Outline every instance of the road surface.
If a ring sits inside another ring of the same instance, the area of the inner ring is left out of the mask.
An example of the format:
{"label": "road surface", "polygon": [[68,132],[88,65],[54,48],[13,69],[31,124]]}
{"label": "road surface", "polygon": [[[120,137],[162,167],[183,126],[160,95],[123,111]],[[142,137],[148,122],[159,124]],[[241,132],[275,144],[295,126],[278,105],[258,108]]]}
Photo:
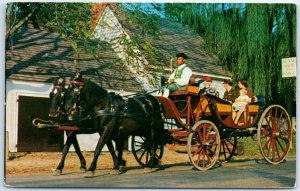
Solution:
{"label": "road surface", "polygon": [[296,176],[296,157],[288,157],[285,162],[278,165],[273,165],[265,163],[263,159],[250,159],[236,160],[233,162],[223,163],[222,166],[209,170],[205,172],[201,171],[193,170],[191,165],[187,163],[172,165],[163,166],[152,173],[145,173],[143,169],[137,167],[125,168],[123,173],[119,175],[110,175],[108,169],[102,170],[101,169],[97,170],[94,178],[84,178],[82,174],[78,172],[66,173],[60,176],[52,176],[50,173],[48,174],[33,176],[14,176],[6,177],[5,184],[9,187],[18,187],[63,188],[147,188],[292,188],[295,186]]}

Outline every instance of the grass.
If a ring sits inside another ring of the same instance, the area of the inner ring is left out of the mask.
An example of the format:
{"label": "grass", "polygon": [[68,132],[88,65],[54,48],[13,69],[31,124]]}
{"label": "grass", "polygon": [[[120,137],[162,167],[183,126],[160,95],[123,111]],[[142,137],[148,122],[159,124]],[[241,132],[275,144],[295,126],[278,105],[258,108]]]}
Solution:
{"label": "grass", "polygon": [[[253,136],[253,140],[251,137],[242,138],[238,140],[244,144],[244,154],[242,155],[241,156],[253,158],[258,158],[263,156],[261,155],[258,143],[257,136],[258,135]],[[288,153],[288,156],[295,156],[296,154],[296,133],[293,133],[292,142],[292,149],[291,147]]]}

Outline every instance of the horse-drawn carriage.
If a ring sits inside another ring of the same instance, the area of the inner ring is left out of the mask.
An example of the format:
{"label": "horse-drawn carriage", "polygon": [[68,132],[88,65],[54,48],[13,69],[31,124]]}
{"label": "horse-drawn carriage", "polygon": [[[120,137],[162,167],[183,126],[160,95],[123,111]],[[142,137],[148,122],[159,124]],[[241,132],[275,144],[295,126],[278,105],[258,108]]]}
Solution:
{"label": "horse-drawn carriage", "polygon": [[232,103],[210,94],[198,95],[198,87],[188,85],[185,90],[178,90],[170,94],[169,99],[158,95],[157,99],[162,103],[164,110],[164,117],[167,119],[174,119],[178,128],[169,130],[174,142],[181,144],[187,143],[187,150],[190,160],[194,167],[200,170],[207,170],[213,167],[217,161],[229,161],[235,153],[239,138],[257,135],[260,152],[266,161],[273,164],[277,164],[283,161],[287,155],[292,141],[292,133],[290,117],[285,109],[279,105],[271,105],[266,107],[263,101],[252,102],[246,105],[245,109],[242,113],[237,122],[235,122],[232,116]]}
{"label": "horse-drawn carriage", "polygon": [[[235,153],[239,138],[257,134],[260,151],[265,159],[270,163],[276,164],[282,162],[285,158],[291,145],[292,133],[290,118],[286,110],[281,105],[271,105],[266,108],[262,102],[255,102],[247,104],[237,123],[232,119],[232,107],[231,103],[210,94],[198,95],[198,87],[188,85],[185,90],[178,90],[170,94],[169,98],[148,95],[136,96],[125,101],[119,96],[107,93],[104,89],[95,86],[88,88],[88,81],[79,82],[72,80],[68,89],[64,89],[65,83],[55,84],[52,93],[51,113],[59,116],[64,119],[59,124],[39,123],[36,119],[33,123],[36,127],[49,129],[53,128],[67,131],[68,139],[63,150],[63,157],[57,169],[59,175],[64,165],[64,160],[69,148],[73,144],[81,162],[81,168],[85,169],[85,161],[80,152],[75,132],[87,130],[91,133],[100,132],[100,139],[96,148],[94,158],[89,171],[94,171],[96,167],[96,162],[102,148],[106,143],[114,160],[114,169],[119,169],[119,165],[124,164],[122,157],[124,140],[130,131],[132,136],[131,144],[134,157],[141,166],[154,166],[162,157],[165,142],[176,143],[187,146],[187,152],[191,162],[196,169],[207,170],[215,166],[216,162],[230,160]],[[86,105],[91,106],[90,112],[74,120],[73,117],[83,113],[87,110]],[[88,91],[98,89],[99,96],[94,99]],[[118,156],[113,151],[111,140],[116,140]],[[170,122],[175,128],[164,129]],[[88,125],[92,126],[92,130],[84,128]],[[97,100],[95,103],[87,103],[91,100]],[[168,133],[164,136],[162,129]],[[94,119],[101,117],[99,122]],[[133,132],[131,126],[135,127]],[[112,131],[116,131],[113,135]]]}

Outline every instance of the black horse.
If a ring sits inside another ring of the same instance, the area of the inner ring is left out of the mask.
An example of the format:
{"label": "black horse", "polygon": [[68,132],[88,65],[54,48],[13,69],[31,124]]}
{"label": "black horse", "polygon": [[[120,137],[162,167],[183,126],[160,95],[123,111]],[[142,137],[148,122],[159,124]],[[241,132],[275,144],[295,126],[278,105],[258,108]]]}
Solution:
{"label": "black horse", "polygon": [[[119,165],[125,165],[126,163],[122,158],[124,143],[129,135],[138,135],[143,136],[150,140],[153,144],[149,166],[152,167],[155,163],[155,152],[159,140],[162,136],[163,128],[163,122],[160,111],[160,106],[156,98],[150,95],[137,96],[124,101],[122,97],[113,93],[109,93],[105,90],[91,81],[81,79],[71,80],[70,87],[66,89],[60,88],[54,84],[55,93],[52,93],[52,102],[51,111],[56,115],[59,110],[62,117],[62,121],[73,125],[79,127],[80,131],[71,131],[67,132],[67,141],[64,147],[61,161],[54,172],[54,174],[60,174],[63,169],[65,158],[72,143],[79,157],[82,171],[86,170],[86,162],[82,155],[76,138],[76,134],[81,133],[93,133],[97,132],[101,135],[95,151],[94,159],[89,169],[88,176],[93,176],[96,166],[97,160],[104,145],[106,144],[112,156],[114,163],[113,172],[119,171]],[[118,151],[118,158],[116,155],[113,147],[112,140],[114,140]]]}
{"label": "black horse", "polygon": [[[146,94],[133,97],[125,101],[122,97],[113,93],[109,93],[101,87],[94,83],[88,80],[82,80],[79,82],[72,82],[73,85],[69,88],[66,95],[65,110],[68,116],[68,120],[81,121],[77,124],[83,129],[86,124],[86,120],[91,120],[99,130],[101,135],[95,150],[94,157],[86,176],[93,176],[97,165],[98,158],[105,144],[111,144],[113,139],[115,141],[118,152],[118,158],[113,157],[114,163],[113,170],[119,170],[120,164],[124,163],[122,159],[122,155],[124,147],[124,143],[127,139],[129,135],[142,136],[151,142],[151,160],[147,165],[152,168],[155,164],[155,152],[157,147],[160,143],[160,141],[163,136],[164,123],[162,118],[160,105],[158,101],[154,96]],[[112,155],[115,152],[110,150]],[[113,150],[115,148],[108,148]]]}
{"label": "black horse", "polygon": [[[86,134],[99,133],[100,135],[101,130],[98,125],[95,119],[88,119],[80,121],[71,121],[67,118],[68,116],[64,108],[65,108],[66,98],[70,88],[65,88],[65,78],[60,78],[55,80],[54,79],[53,88],[50,94],[51,103],[49,111],[49,116],[59,118],[59,124],[79,127],[79,130],[74,131],[72,130],[66,130],[67,139],[62,152],[62,157],[60,162],[56,168],[53,172],[53,175],[60,175],[64,166],[66,156],[67,156],[70,146],[73,144],[75,151],[79,157],[80,163],[80,168],[81,172],[86,172],[86,161],[84,157],[81,152],[78,141],[76,135],[79,134]],[[114,151],[112,142],[106,142],[107,146],[115,163],[120,161],[121,165],[125,165],[125,161],[121,159],[117,160],[117,157]],[[80,86],[81,83],[76,81],[71,82],[71,86],[76,87]],[[106,97],[108,93],[105,91],[100,92]],[[119,166],[119,164],[115,164],[115,166]],[[72,93],[75,90],[72,88]]]}

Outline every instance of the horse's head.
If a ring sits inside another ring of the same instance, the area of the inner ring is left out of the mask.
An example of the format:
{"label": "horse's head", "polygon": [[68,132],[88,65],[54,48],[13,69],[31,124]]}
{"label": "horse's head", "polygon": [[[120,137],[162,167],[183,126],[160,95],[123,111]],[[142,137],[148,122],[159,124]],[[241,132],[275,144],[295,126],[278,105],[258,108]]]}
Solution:
{"label": "horse's head", "polygon": [[84,104],[83,101],[83,93],[82,89],[84,85],[84,82],[80,82],[72,80],[70,83],[70,85],[66,92],[65,102],[64,107],[64,111],[65,109],[68,119],[69,120],[73,120],[79,118],[83,113]]}
{"label": "horse's head", "polygon": [[91,114],[92,115],[98,110],[105,107],[107,104],[107,91],[95,83],[89,80],[79,79],[73,78],[75,79],[70,81],[70,86],[67,91],[66,96],[65,107],[64,107],[69,120],[76,120]]}
{"label": "horse's head", "polygon": [[63,112],[63,108],[65,95],[65,79],[63,78],[58,78],[60,79],[56,79],[53,84],[53,88],[49,96],[51,100],[51,103],[49,111],[49,116],[52,117],[62,117],[60,116]]}

